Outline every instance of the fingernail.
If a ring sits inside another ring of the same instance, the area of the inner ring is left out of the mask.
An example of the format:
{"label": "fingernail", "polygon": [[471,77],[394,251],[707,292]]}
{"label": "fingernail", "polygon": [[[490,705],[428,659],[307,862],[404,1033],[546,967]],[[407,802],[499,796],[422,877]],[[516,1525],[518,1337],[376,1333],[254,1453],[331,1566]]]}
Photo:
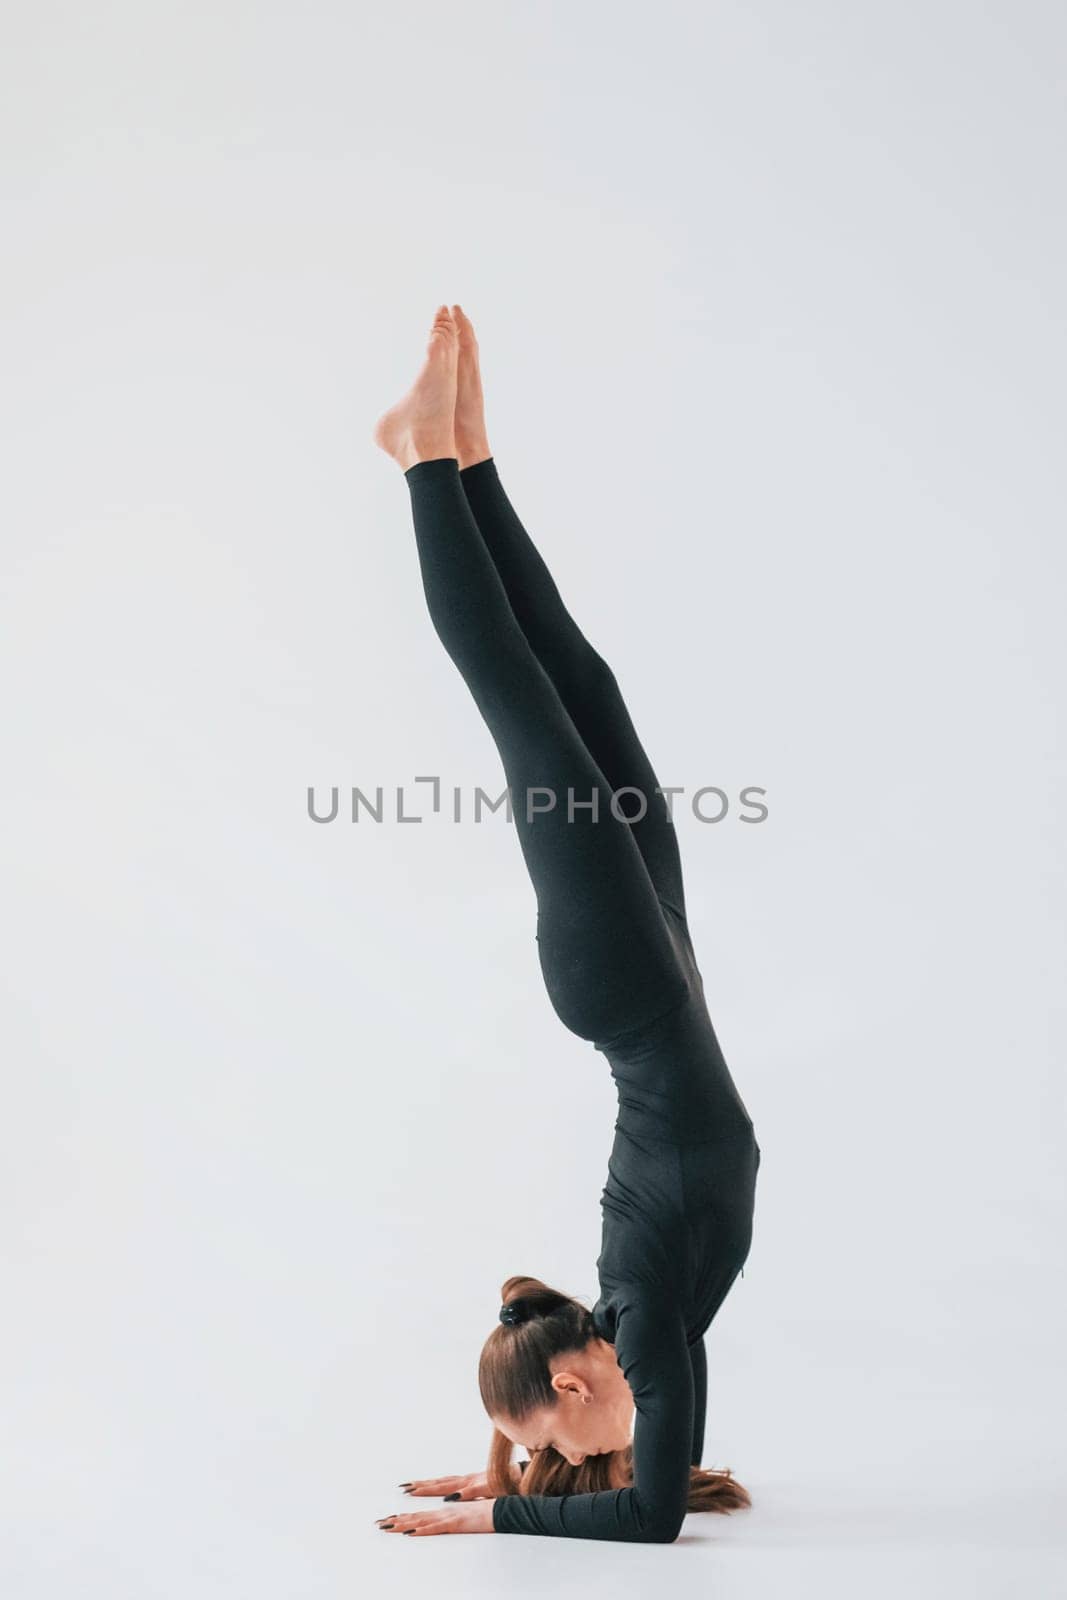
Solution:
{"label": "fingernail", "polygon": [[404,1489],[408,1489],[412,1487],[414,1481],[409,1481],[399,1484],[398,1486]]}
{"label": "fingernail", "polygon": [[442,1497],[446,1501],[456,1501],[461,1499],[461,1492],[455,1492]]}
{"label": "fingernail", "polygon": [[410,1529],[408,1530],[404,1530],[404,1536],[410,1536],[414,1534],[416,1530]]}

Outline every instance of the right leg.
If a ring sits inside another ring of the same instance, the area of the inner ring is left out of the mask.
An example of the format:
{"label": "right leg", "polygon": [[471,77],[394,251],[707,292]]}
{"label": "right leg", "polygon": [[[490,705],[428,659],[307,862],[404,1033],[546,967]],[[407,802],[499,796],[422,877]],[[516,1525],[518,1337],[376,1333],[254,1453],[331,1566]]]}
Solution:
{"label": "right leg", "polygon": [[658,895],[685,916],[683,878],[677,836],[666,797],[660,791],[655,771],[636,731],[616,679],[609,665],[588,641],[566,607],[549,570],[503,488],[486,433],[479,353],[473,325],[459,306],[452,307],[459,331],[458,389],[455,416],[456,441],[463,485],[480,531],[502,581],[514,614],[611,790],[637,789],[642,799],[629,795],[619,798]]}
{"label": "right leg", "polygon": [[[468,686],[497,746],[512,795],[514,822],[537,901],[539,956],[551,1003],[564,1024],[580,1037],[599,1042],[651,1020],[680,1002],[687,991],[649,873],[627,822],[612,814],[610,787],[520,626],[468,503],[455,456],[421,460],[406,470],[425,597],[435,630]],[[534,793],[543,787],[555,798]]]}
{"label": "right leg", "polygon": [[545,669],[611,791],[638,790],[640,797],[622,792],[619,800],[658,895],[685,917],[683,876],[677,836],[666,797],[660,791],[657,776],[636,730],[613,670],[586,638],[565,606],[550,572],[506,495],[492,457],[461,471],[461,479],[478,526],[499,573],[514,612],[528,642]]}

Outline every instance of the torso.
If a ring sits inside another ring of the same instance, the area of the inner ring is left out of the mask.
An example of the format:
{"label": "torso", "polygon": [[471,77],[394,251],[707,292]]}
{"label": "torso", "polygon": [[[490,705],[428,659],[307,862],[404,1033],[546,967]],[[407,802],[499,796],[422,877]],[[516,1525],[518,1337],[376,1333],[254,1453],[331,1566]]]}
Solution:
{"label": "torso", "polygon": [[595,1045],[609,1063],[617,1087],[619,1108],[607,1179],[602,1195],[603,1229],[598,1268],[601,1292],[593,1313],[602,1336],[612,1340],[616,1307],[637,1290],[679,1305],[691,1341],[705,1332],[744,1262],[749,1249],[759,1152],[751,1121],[723,1058],[704,1000],[704,988],[685,921],[675,908],[660,902],[688,985],[683,1003],[639,1030]]}

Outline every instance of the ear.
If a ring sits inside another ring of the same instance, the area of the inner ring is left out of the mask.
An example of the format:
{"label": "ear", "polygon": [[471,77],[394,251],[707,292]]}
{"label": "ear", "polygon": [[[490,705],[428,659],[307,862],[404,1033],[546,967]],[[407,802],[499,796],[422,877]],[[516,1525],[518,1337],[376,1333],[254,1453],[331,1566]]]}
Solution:
{"label": "ear", "polygon": [[567,1395],[580,1400],[592,1395],[589,1385],[581,1375],[569,1369],[562,1369],[552,1375],[552,1387],[558,1396],[562,1397]]}

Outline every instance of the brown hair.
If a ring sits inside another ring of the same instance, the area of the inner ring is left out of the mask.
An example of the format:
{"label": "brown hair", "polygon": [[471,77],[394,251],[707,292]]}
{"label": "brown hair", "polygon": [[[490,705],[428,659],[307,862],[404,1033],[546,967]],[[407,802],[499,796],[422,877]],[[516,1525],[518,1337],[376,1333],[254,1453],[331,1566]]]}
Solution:
{"label": "brown hair", "polygon": [[[478,1377],[482,1400],[489,1415],[520,1421],[537,1407],[556,1405],[558,1398],[551,1384],[550,1363],[554,1357],[581,1349],[597,1335],[591,1312],[579,1301],[527,1276],[511,1276],[501,1288],[502,1306],[513,1306],[520,1321],[499,1324],[487,1338],[480,1357]],[[633,1482],[632,1448],[589,1457],[577,1468],[551,1448],[533,1453],[516,1487],[511,1460],[513,1445],[504,1433],[494,1427],[486,1472],[490,1495],[527,1494],[565,1495],[627,1486]],[[728,1470],[715,1471],[692,1466],[687,1510],[726,1513],[750,1505],[750,1495]]]}

